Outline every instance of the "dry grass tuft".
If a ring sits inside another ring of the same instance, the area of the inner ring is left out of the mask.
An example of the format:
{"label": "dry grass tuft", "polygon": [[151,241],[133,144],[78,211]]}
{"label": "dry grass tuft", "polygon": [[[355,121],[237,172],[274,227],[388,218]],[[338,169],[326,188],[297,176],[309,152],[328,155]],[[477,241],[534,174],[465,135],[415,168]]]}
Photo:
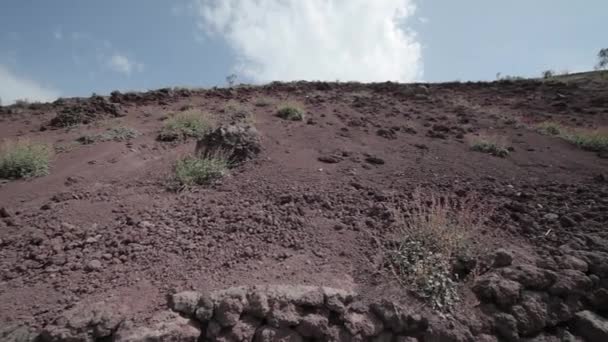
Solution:
{"label": "dry grass tuft", "polygon": [[502,136],[490,135],[480,135],[470,139],[470,145],[472,150],[474,151],[491,154],[491,155],[503,158],[507,156],[510,151],[506,143],[506,138]]}
{"label": "dry grass tuft", "polygon": [[301,106],[295,103],[283,103],[279,108],[276,114],[279,117],[285,120],[296,121],[303,121],[305,115],[304,111]]}
{"label": "dry grass tuft", "polygon": [[209,116],[204,113],[194,110],[189,110],[180,112],[167,119],[158,136],[158,140],[163,141],[173,141],[190,138],[197,138],[203,136],[211,127]]}
{"label": "dry grass tuft", "polygon": [[547,135],[561,135],[564,130],[563,126],[557,123],[548,121],[546,121],[537,125],[536,128],[540,133]]}
{"label": "dry grass tuft", "polygon": [[94,135],[83,135],[76,140],[82,144],[92,144],[97,142],[114,141],[121,142],[130,140],[135,138],[140,135],[140,132],[135,129],[123,126],[119,126],[108,129],[105,133]]}
{"label": "dry grass tuft", "polygon": [[598,128],[576,128],[566,127],[554,122],[547,121],[539,124],[536,127],[540,133],[548,135],[557,136],[573,144],[582,149],[590,151],[601,152],[608,151],[608,128],[604,127]]}
{"label": "dry grass tuft", "polygon": [[[474,195],[456,198],[432,192],[424,193],[418,188],[413,194],[411,200],[397,217],[397,239],[391,243],[388,252],[388,259],[396,277],[403,285],[428,301],[435,310],[450,311],[459,300],[457,285],[458,279],[471,272],[481,248],[475,243],[476,237],[488,218],[493,212],[492,208]],[[459,269],[456,265],[461,265],[468,264],[468,270]]]}
{"label": "dry grass tuft", "polygon": [[232,120],[240,122],[245,122],[254,125],[255,123],[255,118],[253,112],[250,107],[250,106],[231,100],[226,105],[223,109],[224,114],[228,116]]}

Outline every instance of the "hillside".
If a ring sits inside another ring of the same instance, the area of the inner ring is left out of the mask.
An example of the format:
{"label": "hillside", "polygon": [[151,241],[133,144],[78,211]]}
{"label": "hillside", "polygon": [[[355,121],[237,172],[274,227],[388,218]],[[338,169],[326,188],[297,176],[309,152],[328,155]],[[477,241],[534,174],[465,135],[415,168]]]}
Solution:
{"label": "hillside", "polygon": [[[167,296],[187,289],[207,293],[236,286],[271,285],[324,286],[357,293],[361,302],[370,303],[383,299],[421,316],[429,323],[407,334],[384,321],[385,333],[348,327],[344,340],[384,337],[387,342],[406,335],[421,341],[492,341],[497,336],[506,341],[537,335],[554,342],[572,334],[593,342],[604,336],[608,305],[608,109],[608,80],[598,73],[543,80],[426,84],[297,82],[215,89],[164,89],[142,93],[124,93],[0,107],[0,135],[6,143],[25,139],[53,147],[48,175],[24,179],[5,179],[0,185],[0,336],[14,338],[17,325],[22,331],[45,332],[47,340],[62,340],[56,329],[100,340],[113,335],[124,318],[144,327],[154,323],[155,313],[167,309]],[[402,276],[391,256],[397,245],[408,239],[404,231],[418,195],[423,206],[452,200],[443,209],[459,211],[469,205],[476,223],[463,227],[471,254],[467,261],[452,253],[447,261],[461,277],[450,276],[458,295],[438,307]],[[178,159],[195,153],[198,138],[159,139],[159,134],[177,112],[204,113],[211,130],[233,124],[256,128],[260,148],[205,185],[175,186],[173,167]],[[128,309],[107,333],[90,332],[98,326],[88,321],[78,333],[61,319],[68,310],[84,310],[99,302]],[[279,324],[281,329],[291,326],[308,340],[338,339],[327,330],[306,337],[299,320]],[[284,105],[303,110],[303,120],[286,120],[276,115]],[[230,323],[210,334],[212,323],[201,322],[202,333],[210,340],[233,329]],[[260,317],[247,339],[262,335],[255,327],[271,322]],[[324,325],[337,326],[332,318]]]}

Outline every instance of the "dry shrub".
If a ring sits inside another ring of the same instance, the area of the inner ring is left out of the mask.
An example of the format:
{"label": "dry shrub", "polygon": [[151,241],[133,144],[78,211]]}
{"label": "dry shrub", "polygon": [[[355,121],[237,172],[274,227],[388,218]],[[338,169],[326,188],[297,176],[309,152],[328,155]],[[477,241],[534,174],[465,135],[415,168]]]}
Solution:
{"label": "dry shrub", "polygon": [[108,129],[105,133],[94,135],[83,135],[76,140],[82,144],[92,144],[96,142],[115,141],[119,142],[126,141],[133,139],[140,135],[141,133],[135,129],[123,126],[119,126]]}
{"label": "dry shrub", "polygon": [[561,135],[564,130],[563,126],[555,122],[548,121],[544,121],[546,122],[539,123],[536,127],[539,132],[546,135]]}
{"label": "dry shrub", "polygon": [[0,178],[11,179],[30,178],[43,176],[49,173],[50,162],[52,155],[52,149],[46,144],[36,143],[26,140],[19,140],[17,141],[10,141],[3,143],[0,147]]}
{"label": "dry shrub", "polygon": [[238,102],[233,100],[232,100],[227,103],[223,109],[224,114],[231,120],[241,122],[245,122],[251,124],[255,124],[255,118],[253,112],[249,106]]}
{"label": "dry shrub", "polygon": [[285,120],[294,121],[300,121],[304,120],[305,113],[300,104],[293,102],[285,103],[280,105],[278,110],[275,115]]}
{"label": "dry shrub", "polygon": [[255,100],[255,106],[258,107],[267,107],[272,106],[275,102],[272,98],[268,97],[260,97]]}
{"label": "dry shrub", "polygon": [[491,155],[503,158],[507,156],[510,151],[508,147],[507,140],[504,136],[492,135],[481,135],[470,138],[470,145],[472,150],[474,151],[491,154]]}
{"label": "dry shrub", "polygon": [[193,110],[188,110],[175,114],[168,119],[167,119],[159,133],[158,140],[163,141],[169,141],[184,140],[190,138],[199,138],[203,135],[210,129],[211,125],[208,114]]}
{"label": "dry shrub", "polygon": [[413,290],[418,295],[427,300],[433,308],[442,311],[450,311],[459,300],[457,281],[473,271],[480,249],[475,239],[488,217],[492,215],[492,208],[474,194],[461,197],[453,197],[433,192],[424,193],[418,188],[412,195],[412,199],[397,216],[397,239],[389,244],[388,259],[395,275],[402,285]]}

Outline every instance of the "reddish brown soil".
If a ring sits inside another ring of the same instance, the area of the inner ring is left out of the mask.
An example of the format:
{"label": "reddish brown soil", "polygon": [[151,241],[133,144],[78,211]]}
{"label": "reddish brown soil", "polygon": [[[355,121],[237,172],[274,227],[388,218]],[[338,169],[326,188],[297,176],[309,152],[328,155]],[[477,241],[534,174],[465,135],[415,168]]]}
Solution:
{"label": "reddish brown soil", "polygon": [[[584,247],[608,249],[608,160],[605,155],[584,151],[560,139],[539,134],[529,126],[546,119],[574,126],[596,127],[608,125],[608,85],[604,82],[583,80],[566,83],[533,81],[412,85],[382,84],[288,83],[228,90],[160,91],[120,99],[119,108],[126,116],[107,116],[98,121],[63,130],[48,126],[51,119],[73,101],[0,109],[0,137],[10,139],[20,137],[51,143],[57,148],[50,175],[36,179],[4,182],[0,186],[0,206],[7,209],[8,217],[0,219],[0,322],[19,322],[41,327],[78,302],[105,299],[127,303],[142,319],[165,304],[165,295],[173,289],[209,290],[249,284],[315,284],[373,293],[397,286],[379,271],[380,253],[371,236],[381,236],[390,220],[389,206],[396,201],[406,201],[413,189],[420,186],[448,193],[479,192],[485,201],[498,205],[497,213],[486,233],[490,245],[511,248],[519,258],[534,258],[553,252],[565,242],[579,241]],[[176,193],[165,188],[174,159],[194,151],[195,140],[177,144],[155,141],[164,116],[188,106],[220,116],[228,101],[241,104],[254,113],[255,125],[262,135],[263,152],[257,159],[235,169],[218,184]],[[505,135],[514,149],[506,159],[471,151],[466,137],[479,133]],[[143,134],[130,142],[103,142],[80,146],[75,140],[84,133],[97,133],[119,125],[135,128]],[[307,113],[305,122],[288,122],[275,117],[275,106],[255,106],[262,97],[276,101],[299,101]],[[572,219],[545,221],[547,212]],[[337,163],[320,162],[318,157],[337,156]],[[90,270],[87,265],[94,260],[101,261],[100,269]],[[462,310],[470,310],[475,301],[471,298]]]}

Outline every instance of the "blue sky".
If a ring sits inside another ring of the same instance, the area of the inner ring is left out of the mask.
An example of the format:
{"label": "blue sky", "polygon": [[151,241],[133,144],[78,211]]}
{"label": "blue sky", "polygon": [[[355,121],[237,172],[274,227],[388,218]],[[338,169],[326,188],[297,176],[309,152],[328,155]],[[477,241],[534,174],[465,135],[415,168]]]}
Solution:
{"label": "blue sky", "polygon": [[0,4],[0,97],[5,104],[19,98],[50,100],[58,96],[87,96],[94,92],[106,94],[113,90],[143,90],[169,86],[205,86],[224,85],[226,76],[235,72],[244,83],[259,83],[274,80],[305,79],[309,80],[414,81],[491,80],[498,72],[511,75],[536,76],[546,69],[577,71],[588,70],[594,65],[597,52],[608,44],[604,32],[608,1],[534,0],[491,1],[485,0],[287,0],[190,0],[178,1],[146,0],[66,1],[3,0]]}

